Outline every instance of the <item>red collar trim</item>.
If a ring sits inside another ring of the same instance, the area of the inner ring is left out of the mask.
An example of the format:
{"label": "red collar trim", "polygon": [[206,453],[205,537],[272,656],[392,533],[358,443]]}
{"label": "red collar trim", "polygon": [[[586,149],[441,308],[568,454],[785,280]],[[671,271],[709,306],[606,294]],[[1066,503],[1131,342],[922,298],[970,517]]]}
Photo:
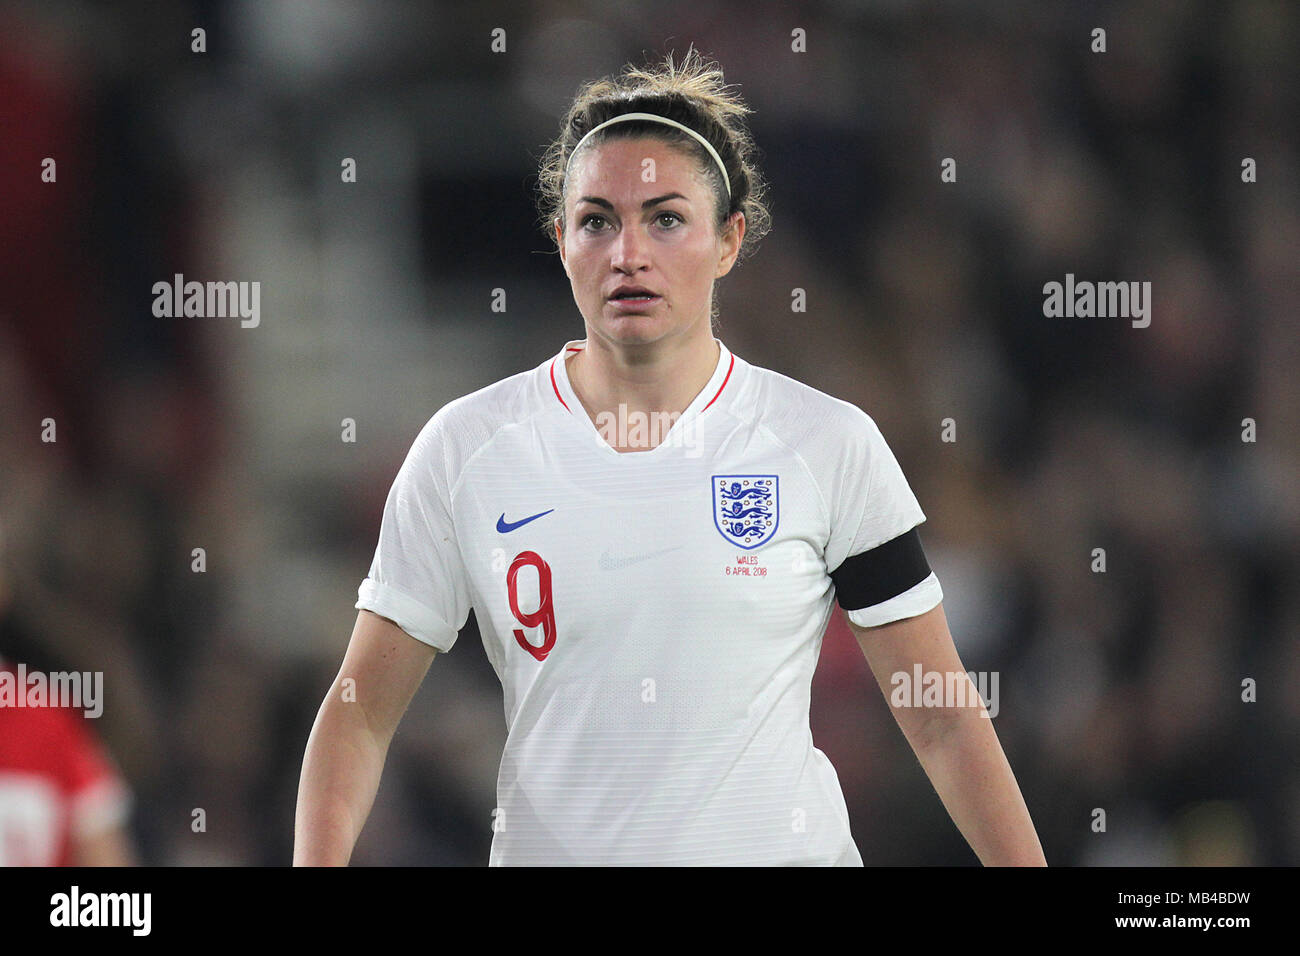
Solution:
{"label": "red collar trim", "polygon": [[[734,369],[735,357],[734,352],[730,357],[730,361],[726,375],[718,390],[706,405],[701,409],[701,413],[713,404],[719,397],[726,386]],[[555,362],[559,359],[558,355],[550,364],[550,380],[556,397],[568,412],[573,413],[559,391],[555,375]],[[576,347],[571,347],[565,351],[582,351]]]}
{"label": "red collar trim", "polygon": [[555,363],[558,359],[558,355],[552,362],[550,368],[550,378],[553,389],[557,398],[564,407],[568,411],[572,414],[571,410],[563,398],[558,388],[555,376]]}
{"label": "red collar trim", "polygon": [[734,353],[730,357],[730,362],[727,373],[717,392],[704,407],[701,411],[701,413],[714,403],[721,394],[727,383],[734,368],[735,358]]}

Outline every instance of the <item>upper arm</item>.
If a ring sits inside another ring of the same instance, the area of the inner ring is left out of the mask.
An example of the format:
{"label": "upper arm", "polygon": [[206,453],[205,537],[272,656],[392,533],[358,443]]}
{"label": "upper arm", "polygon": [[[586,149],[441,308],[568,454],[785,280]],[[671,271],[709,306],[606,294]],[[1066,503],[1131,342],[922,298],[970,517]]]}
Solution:
{"label": "upper arm", "polygon": [[817,449],[828,512],[829,535],[823,552],[827,570],[835,585],[836,599],[854,625],[869,629],[886,622],[922,615],[942,602],[942,588],[927,562],[918,527],[926,518],[887,442],[869,415],[854,406],[842,405],[834,432],[838,439],[833,456],[827,457],[826,448]]}
{"label": "upper arm", "polygon": [[[330,697],[334,700],[359,704],[372,734],[385,744],[390,739],[436,655],[433,647],[411,636],[391,621],[368,610],[361,610],[358,614],[350,642]],[[343,683],[350,679],[353,683],[349,686]]]}
{"label": "upper arm", "polygon": [[[922,674],[937,673],[945,675],[966,672],[951,636],[941,602],[925,613],[873,627],[861,627],[849,621],[850,626],[887,701],[900,683],[913,681],[918,664]],[[895,706],[891,700],[891,708],[900,726],[914,747],[929,740],[937,726],[932,723],[936,718],[956,716],[957,711],[949,707]],[[894,675],[907,675],[896,681]]]}
{"label": "upper arm", "polygon": [[470,612],[470,588],[459,545],[451,498],[450,456],[455,444],[448,438],[444,410],[431,418],[414,441],[390,488],[385,504],[378,540],[369,572],[359,587],[356,607],[373,613],[400,627],[404,632],[445,653],[450,651]]}

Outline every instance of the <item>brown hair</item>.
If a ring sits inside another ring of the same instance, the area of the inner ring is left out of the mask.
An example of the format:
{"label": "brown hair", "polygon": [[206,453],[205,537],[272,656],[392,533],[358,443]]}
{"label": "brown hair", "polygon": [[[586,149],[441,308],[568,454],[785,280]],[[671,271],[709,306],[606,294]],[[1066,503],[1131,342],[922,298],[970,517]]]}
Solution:
{"label": "brown hair", "polygon": [[559,135],[548,147],[541,160],[537,190],[541,228],[555,242],[555,220],[565,221],[566,170],[575,148],[587,131],[616,116],[631,112],[653,113],[682,123],[708,140],[721,157],[731,184],[730,200],[717,165],[700,144],[680,130],[652,121],[625,121],[598,132],[587,144],[601,143],[613,137],[652,136],[679,147],[697,159],[715,194],[715,229],[720,232],[730,215],[739,210],[745,214],[746,230],[737,262],[751,254],[760,240],[770,229],[771,217],[764,199],[766,188],[753,156],[757,151],[743,118],[752,111],[725,83],[721,69],[691,48],[676,66],[671,51],[660,65],[641,69],[629,63],[620,75],[588,82],[580,88],[563,121]]}

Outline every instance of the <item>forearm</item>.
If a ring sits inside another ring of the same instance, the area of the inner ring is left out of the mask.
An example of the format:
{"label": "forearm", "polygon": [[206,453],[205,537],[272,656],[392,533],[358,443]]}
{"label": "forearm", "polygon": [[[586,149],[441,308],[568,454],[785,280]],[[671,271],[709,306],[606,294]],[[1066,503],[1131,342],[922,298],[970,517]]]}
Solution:
{"label": "forearm", "polygon": [[378,740],[368,726],[360,707],[353,703],[341,703],[335,689],[321,707],[308,740],[300,782],[295,822],[294,866],[347,865],[358,837],[373,804],[387,752],[388,740]]}
{"label": "forearm", "polygon": [[983,864],[987,866],[1046,866],[1046,861],[1029,812],[990,719],[980,716],[983,708],[957,708],[954,712],[936,718],[928,734],[909,735],[909,741],[949,815]]}

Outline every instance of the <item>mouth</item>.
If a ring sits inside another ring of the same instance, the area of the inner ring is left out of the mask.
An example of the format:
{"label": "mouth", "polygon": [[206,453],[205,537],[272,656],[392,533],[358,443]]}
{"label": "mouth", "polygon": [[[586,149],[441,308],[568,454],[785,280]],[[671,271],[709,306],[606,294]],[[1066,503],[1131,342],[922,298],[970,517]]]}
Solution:
{"label": "mouth", "polygon": [[644,308],[658,302],[661,297],[649,290],[639,287],[628,287],[616,291],[608,300],[611,304],[620,309],[629,309]]}

